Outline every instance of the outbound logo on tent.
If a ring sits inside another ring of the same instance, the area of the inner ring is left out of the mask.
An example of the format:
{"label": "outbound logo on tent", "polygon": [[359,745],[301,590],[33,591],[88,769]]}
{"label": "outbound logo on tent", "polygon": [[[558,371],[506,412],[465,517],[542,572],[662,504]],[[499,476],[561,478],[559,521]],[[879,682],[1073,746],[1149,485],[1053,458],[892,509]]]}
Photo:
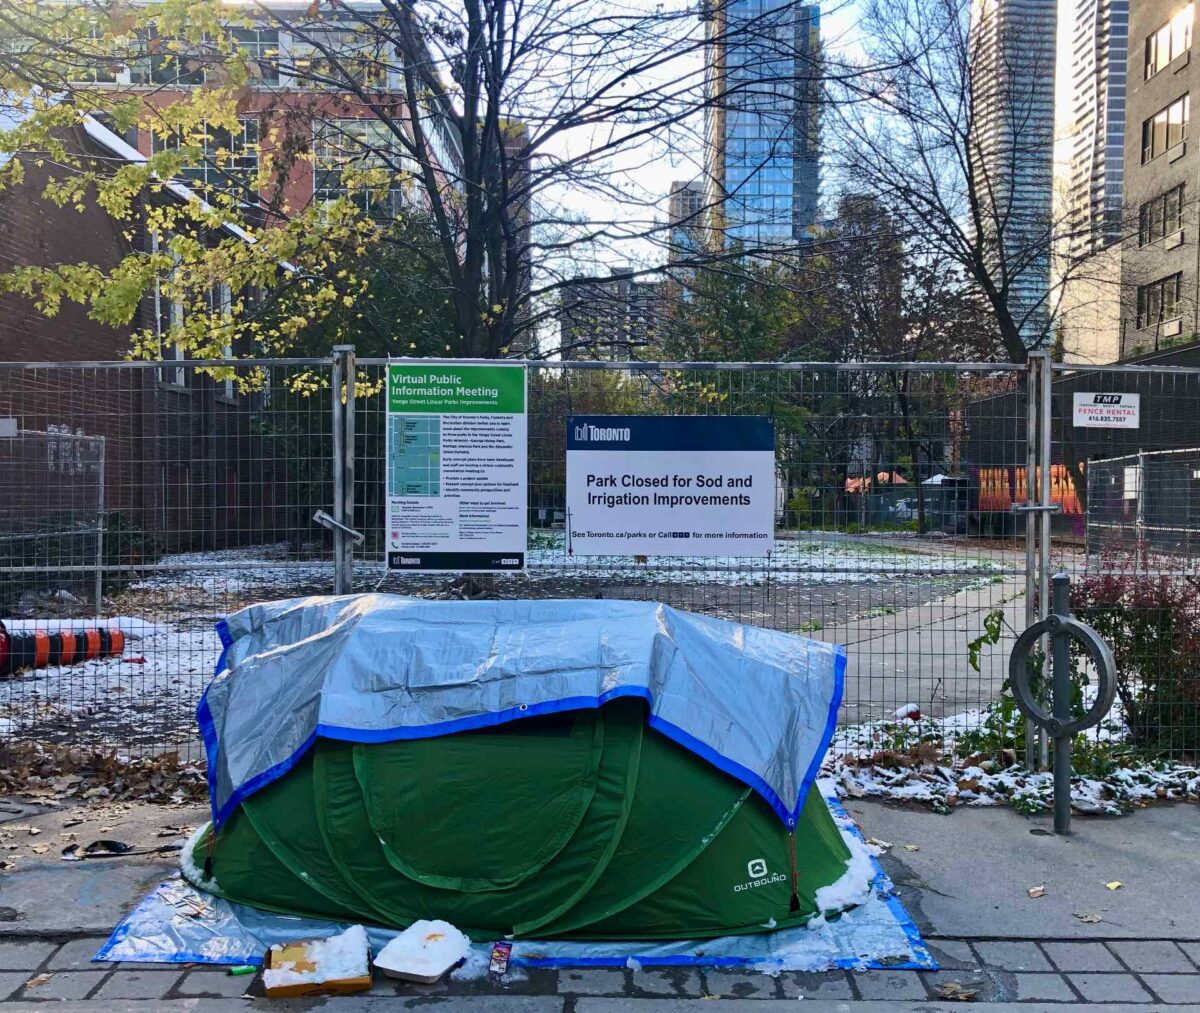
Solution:
{"label": "outbound logo on tent", "polygon": [[748,881],[734,886],[734,892],[740,892],[768,885],[787,881],[787,877],[780,873],[770,874],[766,859],[759,858],[748,861],[747,868]]}

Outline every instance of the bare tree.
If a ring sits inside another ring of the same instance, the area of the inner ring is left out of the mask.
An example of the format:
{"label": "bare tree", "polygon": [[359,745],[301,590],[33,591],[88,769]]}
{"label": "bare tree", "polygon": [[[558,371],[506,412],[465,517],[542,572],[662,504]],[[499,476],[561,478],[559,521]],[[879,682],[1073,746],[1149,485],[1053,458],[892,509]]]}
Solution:
{"label": "bare tree", "polygon": [[1054,4],[1046,4],[1046,13],[1023,13],[996,0],[870,0],[863,22],[871,66],[858,76],[843,75],[835,108],[838,116],[837,161],[854,188],[881,199],[897,217],[913,254],[955,264],[993,314],[1006,353],[1012,361],[1024,361],[1029,348],[1050,345],[1057,288],[1050,285],[1051,255],[1068,230],[1068,222],[1055,216],[1052,199],[1053,146]]}
{"label": "bare tree", "polygon": [[[660,277],[661,265],[642,252],[666,245],[670,227],[659,214],[669,176],[652,172],[659,165],[702,162],[705,130],[717,113],[754,108],[764,94],[812,95],[822,76],[809,39],[778,31],[790,12],[807,6],[785,0],[762,11],[739,0],[707,0],[702,10],[685,0],[650,5],[630,0],[385,0],[365,5],[334,0],[290,8],[261,2],[237,10],[206,0],[139,5],[78,4],[41,21],[16,0],[0,0],[0,34],[7,36],[3,82],[11,106],[50,93],[12,144],[40,152],[53,148],[61,175],[79,180],[83,170],[52,138],[54,129],[91,111],[156,139],[142,182],[206,166],[206,178],[224,176],[209,202],[261,242],[231,258],[225,244],[173,243],[169,270],[178,296],[196,308],[194,330],[174,336],[185,346],[267,304],[236,304],[224,321],[203,320],[202,288],[221,269],[235,288],[248,280],[301,298],[304,315],[368,295],[347,262],[384,248],[383,265],[417,259],[437,287],[458,338],[449,354],[490,357],[528,351],[559,303],[558,291],[589,277],[609,281],[616,261],[626,282]],[[295,207],[292,181],[326,150],[343,151],[334,189],[347,200]],[[769,238],[730,249],[718,231],[712,242],[689,251],[690,267],[751,256],[794,256],[798,240]],[[765,44],[774,57],[759,75],[712,75],[712,54]],[[237,172],[231,136],[241,117],[258,117],[262,163],[256,177]],[[785,115],[759,155],[764,163],[793,149],[797,123]],[[741,183],[712,191],[698,215],[714,223]],[[130,203],[109,201],[114,180],[92,172],[85,182],[103,202],[122,212]],[[392,218],[379,212],[398,196],[418,204],[422,214]],[[186,224],[178,211],[156,226],[179,233],[211,226],[211,218]],[[25,292],[62,281],[53,268],[23,277]],[[299,269],[288,277],[269,278],[262,260],[286,260]],[[262,242],[271,231],[290,233],[295,242]],[[326,124],[314,140],[312,122]]]}

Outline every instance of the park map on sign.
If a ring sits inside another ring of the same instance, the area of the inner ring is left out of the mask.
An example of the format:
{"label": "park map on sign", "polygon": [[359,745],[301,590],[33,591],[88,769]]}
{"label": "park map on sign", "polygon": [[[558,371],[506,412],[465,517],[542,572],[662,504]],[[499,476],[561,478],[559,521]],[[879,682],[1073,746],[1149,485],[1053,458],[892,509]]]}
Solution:
{"label": "park map on sign", "polygon": [[388,418],[389,431],[388,438],[389,459],[388,463],[389,495],[433,497],[441,495],[441,419],[436,416],[417,416],[393,415]]}

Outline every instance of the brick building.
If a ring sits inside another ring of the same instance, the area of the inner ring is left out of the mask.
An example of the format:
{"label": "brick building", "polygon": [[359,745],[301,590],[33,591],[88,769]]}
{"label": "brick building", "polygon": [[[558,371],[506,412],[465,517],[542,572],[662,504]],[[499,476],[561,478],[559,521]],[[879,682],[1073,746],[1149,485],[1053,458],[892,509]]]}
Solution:
{"label": "brick building", "polygon": [[[0,527],[13,537],[44,531],[91,530],[101,509],[177,548],[219,547],[275,533],[263,530],[264,507],[278,498],[279,479],[263,472],[265,457],[253,451],[249,415],[252,404],[230,386],[184,366],[163,368],[143,364],[113,365],[128,355],[131,333],[93,321],[82,307],[68,300],[50,317],[21,295],[0,295],[0,419],[13,419],[20,436],[0,438],[0,479],[8,490],[0,510]],[[63,207],[42,195],[49,170],[23,158],[24,181],[0,191],[0,269],[84,262],[108,269],[136,249],[149,249],[141,226],[116,221],[94,203]],[[90,117],[67,135],[68,145],[80,155],[105,160],[137,161],[138,153]],[[162,319],[152,296],[144,301],[138,326],[153,326]],[[185,186],[172,185],[155,200],[195,200]]]}
{"label": "brick building", "polygon": [[[0,419],[14,419],[26,436],[0,440],[0,480],[20,475],[19,490],[0,509],[0,527],[16,531],[93,525],[100,505],[178,549],[219,548],[283,537],[297,540],[311,533],[311,481],[297,479],[284,449],[298,434],[266,435],[260,418],[271,391],[248,395],[187,365],[180,348],[161,342],[162,366],[31,368],[30,363],[114,362],[129,355],[132,329],[106,328],[69,300],[50,318],[19,295],[0,295],[0,363],[21,363],[23,368],[0,366]],[[238,131],[208,129],[202,163],[190,166],[154,200],[191,200],[218,190],[237,194],[251,224],[271,227],[302,208],[347,194],[346,170],[382,166],[401,173],[412,164],[375,110],[405,121],[402,83],[394,54],[380,46],[378,33],[352,31],[356,16],[312,15],[310,8],[273,4],[260,25],[230,27],[235,41],[253,60],[256,71],[240,102]],[[0,272],[19,266],[88,262],[107,269],[135,250],[151,251],[154,240],[136,224],[115,221],[96,205],[61,208],[42,194],[49,171],[24,158],[25,182],[0,192]],[[205,82],[204,62],[168,56],[168,46],[137,45],[143,55],[89,72],[88,85],[141,96],[147,109],[168,107]],[[165,131],[132,129],[121,137],[90,116],[68,138],[73,150],[111,166],[142,159],[174,141]],[[428,97],[421,108],[432,155],[446,186],[456,186],[461,157],[441,107]],[[313,40],[327,44],[358,83],[371,92],[371,104],[321,85],[323,56]],[[387,217],[418,195],[402,175],[385,195],[355,194],[371,213]],[[183,309],[160,298],[157,288],[144,303],[136,326],[164,334]],[[315,402],[295,410],[303,435],[319,438],[328,419]],[[265,156],[283,169],[258,193],[255,178]],[[216,285],[213,299],[231,299],[228,286]],[[306,452],[315,460],[323,453],[310,438]],[[303,26],[295,35],[276,26],[287,23]]]}

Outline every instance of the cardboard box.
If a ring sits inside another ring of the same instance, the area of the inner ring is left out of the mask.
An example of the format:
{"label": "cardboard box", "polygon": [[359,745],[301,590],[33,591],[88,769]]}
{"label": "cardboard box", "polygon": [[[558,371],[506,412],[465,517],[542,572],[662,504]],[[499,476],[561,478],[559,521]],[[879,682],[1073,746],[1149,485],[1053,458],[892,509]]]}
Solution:
{"label": "cardboard box", "polygon": [[[331,940],[321,939],[295,941],[272,946],[265,955],[263,980],[265,993],[269,998],[291,998],[351,995],[369,991],[372,986],[372,975],[370,969],[370,953],[365,934],[357,927],[362,934],[362,965],[366,973],[351,976],[344,971],[348,965],[344,957],[334,962],[326,958]],[[287,972],[282,975],[292,980],[272,982],[272,978],[278,979],[282,974],[273,972]],[[323,965],[327,966],[332,973],[326,978]],[[359,942],[356,935],[352,942]],[[348,936],[353,929],[342,937]]]}

